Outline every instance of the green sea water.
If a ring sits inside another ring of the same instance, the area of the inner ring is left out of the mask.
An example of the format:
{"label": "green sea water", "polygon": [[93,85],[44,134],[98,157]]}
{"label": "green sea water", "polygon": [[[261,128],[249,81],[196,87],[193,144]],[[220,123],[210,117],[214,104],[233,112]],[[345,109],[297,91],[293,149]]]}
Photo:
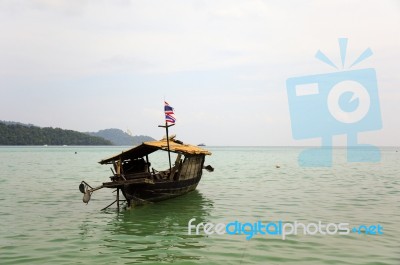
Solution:
{"label": "green sea water", "polygon": [[[214,154],[206,159],[206,164],[211,164],[216,170],[212,173],[204,172],[203,177],[196,191],[177,198],[128,210],[117,211],[115,207],[100,211],[115,199],[115,193],[108,189],[96,191],[88,205],[84,204],[78,186],[83,179],[95,186],[108,180],[111,173],[109,167],[98,165],[98,161],[122,151],[122,147],[0,147],[0,264],[158,264],[162,263],[191,264],[364,264],[372,265],[400,264],[400,152],[395,148],[381,148],[382,158],[381,163],[347,163],[345,159],[346,151],[341,148],[334,149],[334,165],[330,168],[300,168],[297,163],[297,157],[302,148],[254,147],[209,147]],[[349,223],[353,225],[382,225],[383,235],[369,235],[354,233],[346,235],[290,235],[284,240],[278,236],[259,234],[247,241],[245,235],[213,234],[188,235],[188,221],[196,217],[194,224],[201,222],[215,223],[273,221],[313,223],[320,221],[327,223]],[[159,169],[167,164],[166,152],[151,157],[153,166]]]}

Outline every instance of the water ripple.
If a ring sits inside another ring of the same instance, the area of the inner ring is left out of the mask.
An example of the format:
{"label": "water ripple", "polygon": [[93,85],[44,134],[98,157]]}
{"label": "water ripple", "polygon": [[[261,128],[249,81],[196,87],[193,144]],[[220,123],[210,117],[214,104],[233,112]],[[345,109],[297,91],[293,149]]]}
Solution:
{"label": "water ripple", "polygon": [[[151,264],[166,263],[187,264],[349,264],[391,265],[400,264],[400,239],[398,231],[400,220],[400,202],[399,155],[389,148],[382,150],[382,162],[378,164],[350,164],[341,159],[344,154],[342,149],[335,150],[335,167],[325,169],[299,168],[297,162],[298,148],[236,147],[211,148],[213,153],[206,161],[217,169],[212,173],[205,173],[196,191],[175,199],[119,212],[112,208],[105,211],[99,211],[116,197],[108,189],[95,192],[89,205],[83,205],[77,187],[82,178],[96,185],[108,178],[109,169],[97,165],[97,161],[115,152],[120,152],[119,147],[79,148],[77,156],[75,152],[77,147],[59,148],[0,148],[0,235],[0,264]],[[244,235],[187,235],[187,223],[192,218],[196,218],[196,222],[229,222],[237,220],[243,222],[295,221],[308,222],[347,222],[353,225],[368,224],[381,224],[384,228],[384,235],[360,235],[356,234],[327,236],[292,235],[283,241],[279,236],[257,235],[247,241]],[[23,165],[13,161],[26,161]]]}

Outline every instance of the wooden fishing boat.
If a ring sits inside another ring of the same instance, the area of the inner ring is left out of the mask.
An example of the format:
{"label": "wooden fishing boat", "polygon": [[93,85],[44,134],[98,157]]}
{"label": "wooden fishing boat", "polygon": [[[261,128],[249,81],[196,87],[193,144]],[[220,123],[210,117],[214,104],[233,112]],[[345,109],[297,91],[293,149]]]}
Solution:
{"label": "wooden fishing boat", "polygon": [[[127,201],[128,207],[147,203],[160,201],[182,195],[195,190],[202,176],[203,170],[214,171],[211,166],[204,167],[205,155],[211,155],[210,152],[197,146],[187,144],[168,136],[158,141],[145,142],[138,146],[106,159],[100,161],[99,163],[103,165],[111,165],[113,174],[108,182],[104,182],[100,187],[93,188],[83,180],[79,187],[80,191],[84,194],[83,201],[87,203],[90,199],[91,194],[96,190],[103,188],[117,189],[117,198],[113,203],[106,207],[107,208],[116,202],[119,209],[119,190]],[[167,170],[158,171],[152,167],[149,159],[149,155],[159,150],[168,152],[170,166]],[[171,164],[170,152],[176,153],[175,164]]]}

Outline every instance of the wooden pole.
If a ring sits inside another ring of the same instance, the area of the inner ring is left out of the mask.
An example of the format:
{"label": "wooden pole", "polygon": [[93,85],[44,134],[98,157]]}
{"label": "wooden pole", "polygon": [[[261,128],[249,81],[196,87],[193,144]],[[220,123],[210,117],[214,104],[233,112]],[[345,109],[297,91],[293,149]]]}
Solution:
{"label": "wooden pole", "polygon": [[105,210],[114,204],[117,200],[116,200],[110,204],[106,207],[100,210],[103,210],[101,211]]}
{"label": "wooden pole", "polygon": [[146,165],[147,169],[146,167],[147,172],[150,172],[150,168],[149,159],[148,155],[146,155]]}
{"label": "wooden pole", "polygon": [[119,211],[119,188],[117,188],[116,200],[117,204],[117,208]]}
{"label": "wooden pole", "polygon": [[171,173],[172,168],[171,161],[170,152],[169,137],[169,133],[168,128],[174,125],[175,124],[168,125],[166,121],[165,126],[161,125],[157,126],[159,127],[162,127],[166,129],[167,144],[167,148],[169,160],[169,164],[170,172]]}
{"label": "wooden pole", "polygon": [[166,130],[167,143],[168,155],[169,160],[170,174],[171,172],[171,161],[170,150],[169,139],[168,128],[169,126],[167,125],[167,121],[165,124]]}

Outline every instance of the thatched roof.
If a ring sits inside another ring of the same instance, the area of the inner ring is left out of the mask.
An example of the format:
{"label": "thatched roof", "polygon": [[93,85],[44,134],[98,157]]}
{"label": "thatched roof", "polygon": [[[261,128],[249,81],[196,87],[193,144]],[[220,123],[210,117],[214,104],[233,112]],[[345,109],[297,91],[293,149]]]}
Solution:
{"label": "thatched roof", "polygon": [[[168,150],[167,146],[167,142],[166,137],[158,141],[153,141],[145,142],[140,145],[125,151],[119,154],[109,158],[100,161],[99,164],[108,164],[121,159],[123,161],[127,159],[131,159],[140,158],[152,153],[158,150],[162,150],[166,151]],[[174,139],[174,137],[170,137],[169,143],[171,152],[180,153],[186,155],[211,155],[211,152],[208,151],[197,146],[186,144]]]}

